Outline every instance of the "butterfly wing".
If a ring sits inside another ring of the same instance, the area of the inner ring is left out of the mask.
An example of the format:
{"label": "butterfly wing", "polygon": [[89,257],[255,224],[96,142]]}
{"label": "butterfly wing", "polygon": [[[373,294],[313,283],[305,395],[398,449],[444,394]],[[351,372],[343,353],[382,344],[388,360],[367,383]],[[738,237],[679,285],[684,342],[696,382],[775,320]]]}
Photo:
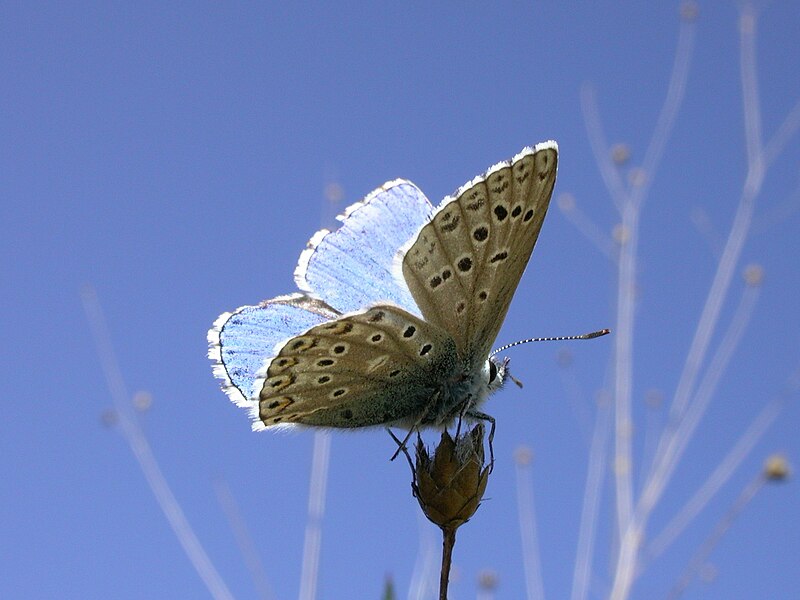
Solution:
{"label": "butterfly wing", "polygon": [[458,360],[453,339],[445,332],[398,307],[381,305],[316,326],[285,343],[256,384],[261,390],[259,398],[259,427],[299,424],[347,428],[391,424],[399,421],[412,425],[429,410],[439,388],[455,371]]}
{"label": "butterfly wing", "polygon": [[423,227],[402,258],[402,272],[413,297],[427,321],[447,331],[454,339],[460,355],[469,359],[485,360],[504,320],[513,295],[537,240],[555,183],[557,164],[557,146],[555,142],[546,142],[524,150],[510,161],[495,165],[485,174],[459,189],[455,196],[444,200],[429,223]]}
{"label": "butterfly wing", "polygon": [[374,191],[363,200],[349,207],[340,218],[342,226],[334,232],[323,230],[314,235],[300,258],[295,274],[295,280],[299,289],[317,296],[342,313],[354,312],[369,306],[384,302],[393,303],[415,314],[419,313],[404,280],[393,272],[393,260],[398,249],[414,237],[433,212],[433,208],[423,193],[412,183],[401,179],[388,183]]}
{"label": "butterfly wing", "polygon": [[232,312],[221,314],[208,334],[209,356],[213,363],[214,375],[223,381],[223,389],[233,402],[240,406],[249,408],[258,416],[257,402],[251,399],[259,395],[255,385],[259,373],[270,358],[276,355],[280,344],[318,324],[337,318],[340,314],[321,301],[299,294],[294,294],[273,299],[256,306],[244,306]]}

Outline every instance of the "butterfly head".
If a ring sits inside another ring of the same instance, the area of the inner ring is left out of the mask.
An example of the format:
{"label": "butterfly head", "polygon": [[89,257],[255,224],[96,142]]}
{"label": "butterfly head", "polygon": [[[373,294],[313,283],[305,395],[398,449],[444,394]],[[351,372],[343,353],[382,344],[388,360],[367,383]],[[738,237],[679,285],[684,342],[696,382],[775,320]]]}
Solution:
{"label": "butterfly head", "polygon": [[510,358],[506,357],[499,359],[492,356],[486,362],[488,394],[491,394],[503,387],[503,386],[509,378],[520,387],[522,387],[521,382],[512,376],[509,368]]}
{"label": "butterfly head", "polygon": [[487,386],[488,384],[488,393],[491,394],[500,389],[504,385],[508,368],[509,358],[497,359],[491,356],[487,361],[485,368],[488,370]]}

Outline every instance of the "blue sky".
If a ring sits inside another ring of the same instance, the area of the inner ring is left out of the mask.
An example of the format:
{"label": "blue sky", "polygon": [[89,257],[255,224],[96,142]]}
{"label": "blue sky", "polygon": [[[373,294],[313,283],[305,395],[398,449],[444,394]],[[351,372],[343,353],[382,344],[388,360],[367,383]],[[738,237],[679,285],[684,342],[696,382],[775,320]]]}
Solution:
{"label": "blue sky", "polygon": [[[1,384],[5,415],[0,454],[0,596],[22,598],[201,598],[209,595],[167,524],[118,426],[103,426],[101,416],[113,406],[81,299],[83,285],[96,289],[127,387],[152,394],[153,405],[138,418],[186,517],[235,598],[257,596],[214,486],[223,480],[236,500],[277,599],[298,595],[314,434],[251,434],[247,417],[220,392],[206,357],[206,332],[218,313],[295,290],[291,274],[307,239],[335,215],[385,181],[403,176],[417,183],[434,203],[490,166],[541,140],[556,139],[561,149],[555,197],[568,192],[606,237],[620,220],[597,168],[581,109],[581,86],[592,83],[607,140],[629,145],[632,166],[641,162],[665,96],[678,38],[678,9],[673,3],[449,3],[287,3],[5,3],[0,10],[0,159],[5,377]],[[664,422],[666,409],[647,412],[644,399],[650,389],[672,398],[742,190],[746,168],[736,2],[701,5],[685,94],[642,212],[639,238],[633,392],[635,457],[647,451],[648,421]],[[525,346],[512,351],[512,367],[526,388],[508,387],[485,407],[497,418],[496,459],[483,507],[459,533],[452,598],[474,597],[476,575],[484,568],[498,572],[497,598],[525,597],[513,451],[524,444],[535,452],[532,474],[545,590],[550,598],[567,597],[571,586],[595,395],[612,385],[613,339],[569,345],[572,367],[557,365],[558,345]],[[781,393],[800,359],[799,186],[800,139],[795,134],[768,170],[711,347],[716,349],[742,295],[741,269],[756,262],[765,270],[758,303],[685,456],[651,521],[652,534],[660,530],[710,474],[768,401]],[[319,577],[319,598],[377,598],[387,573],[405,599],[422,537],[437,547],[436,530],[420,522],[404,461],[388,462],[394,446],[382,430],[332,436]],[[553,203],[497,345],[525,337],[572,334],[615,325],[616,267]],[[687,589],[684,598],[791,597],[800,585],[800,495],[793,482],[760,490],[710,557],[717,577]],[[630,598],[664,597],[698,547],[772,452],[800,457],[798,397],[794,390],[779,417],[689,529],[635,584]],[[769,140],[800,98],[800,8],[777,1],[761,8],[757,31],[757,68],[764,139]],[[614,544],[612,477],[603,487],[590,598],[607,597]],[[344,198],[333,206],[323,192],[331,182],[341,186]]]}

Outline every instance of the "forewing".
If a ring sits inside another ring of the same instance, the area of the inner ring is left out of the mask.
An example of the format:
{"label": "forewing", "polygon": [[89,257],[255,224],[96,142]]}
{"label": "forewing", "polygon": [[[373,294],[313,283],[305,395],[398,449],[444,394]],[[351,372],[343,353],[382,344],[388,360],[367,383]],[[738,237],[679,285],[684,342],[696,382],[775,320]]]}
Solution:
{"label": "forewing", "polygon": [[257,415],[257,390],[254,386],[259,373],[277,353],[278,345],[318,324],[337,318],[339,314],[321,301],[299,294],[295,294],[266,301],[256,306],[245,306],[221,315],[208,333],[209,355],[213,363],[214,375],[222,381],[223,390],[237,405],[249,408]]}
{"label": "forewing", "polygon": [[393,303],[415,314],[420,314],[403,279],[393,271],[393,261],[398,249],[414,237],[433,212],[433,208],[423,193],[412,183],[401,179],[388,183],[373,192],[363,200],[350,206],[340,218],[342,226],[334,232],[323,230],[314,235],[300,258],[295,274],[296,283],[301,290],[314,294],[342,313],[354,312],[379,303]]}
{"label": "forewing", "polygon": [[295,424],[348,428],[388,424],[401,420],[415,419],[425,413],[441,384],[456,372],[457,358],[454,341],[445,332],[398,307],[382,305],[314,327],[287,342],[270,364],[261,383],[259,419],[264,426]]}
{"label": "forewing", "polygon": [[524,150],[510,161],[495,165],[484,175],[463,186],[454,196],[445,199],[430,222],[424,226],[402,259],[402,272],[413,297],[426,320],[442,328],[452,336],[461,355],[474,360],[485,360],[503,322],[513,295],[537,240],[555,183],[557,163],[557,144],[547,142]]}

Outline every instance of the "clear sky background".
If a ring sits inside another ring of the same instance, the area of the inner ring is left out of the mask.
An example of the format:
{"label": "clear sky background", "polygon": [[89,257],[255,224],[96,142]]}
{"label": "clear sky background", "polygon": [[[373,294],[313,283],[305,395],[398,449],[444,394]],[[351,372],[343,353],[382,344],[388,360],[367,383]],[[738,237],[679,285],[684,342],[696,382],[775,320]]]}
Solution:
{"label": "clear sky background", "polygon": [[[620,174],[641,163],[665,97],[679,36],[678,6],[671,2],[471,2],[215,3],[4,3],[0,9],[0,193],[2,310],[4,335],[0,456],[0,598],[209,598],[156,501],[118,424],[109,424],[113,404],[80,295],[87,283],[96,290],[129,393],[147,391],[153,403],[136,417],[184,514],[233,597],[258,597],[218,491],[230,490],[276,599],[298,597],[314,434],[251,433],[247,417],[220,392],[206,357],[206,331],[219,313],[295,290],[291,273],[308,239],[333,216],[387,180],[404,176],[419,185],[434,203],[491,165],[538,141],[557,139],[561,151],[555,198],[570,192],[581,211],[609,241],[619,218],[596,164],[581,108],[581,86],[592,83],[607,143],[625,142],[632,155]],[[640,218],[633,391],[636,488],[658,424],[663,424],[740,197],[746,170],[736,2],[711,2],[700,5],[685,94]],[[684,534],[637,579],[631,598],[664,598],[698,548],[773,451],[798,462],[800,411],[790,378],[800,362],[799,184],[800,140],[794,135],[770,165],[710,350],[716,350],[742,296],[744,265],[758,262],[765,272],[758,302],[705,415],[647,530],[655,535],[699,488],[768,402],[790,387],[782,413]],[[496,466],[479,513],[458,533],[452,599],[475,598],[477,575],[486,568],[497,572],[497,599],[526,597],[513,451],[530,447],[544,587],[549,599],[570,595],[596,393],[612,387],[613,338],[570,344],[570,366],[559,344],[528,345],[512,351],[512,369],[526,387],[509,386],[485,407],[497,419]],[[394,445],[381,430],[332,435],[319,571],[319,598],[379,598],[386,574],[393,576],[400,599],[409,596],[415,566],[428,548],[438,562],[438,531],[420,520],[405,461],[388,462]],[[554,202],[497,344],[537,335],[567,335],[616,325],[616,266]],[[761,488],[720,542],[704,570],[709,581],[689,586],[685,598],[793,598],[800,586],[800,492],[792,480]],[[800,98],[800,4],[774,1],[763,5],[757,27],[757,70],[764,140],[770,139]],[[607,597],[615,547],[612,468],[607,460],[588,598]],[[331,183],[343,191],[338,203],[324,192]],[[644,401],[664,397],[660,410]]]}

